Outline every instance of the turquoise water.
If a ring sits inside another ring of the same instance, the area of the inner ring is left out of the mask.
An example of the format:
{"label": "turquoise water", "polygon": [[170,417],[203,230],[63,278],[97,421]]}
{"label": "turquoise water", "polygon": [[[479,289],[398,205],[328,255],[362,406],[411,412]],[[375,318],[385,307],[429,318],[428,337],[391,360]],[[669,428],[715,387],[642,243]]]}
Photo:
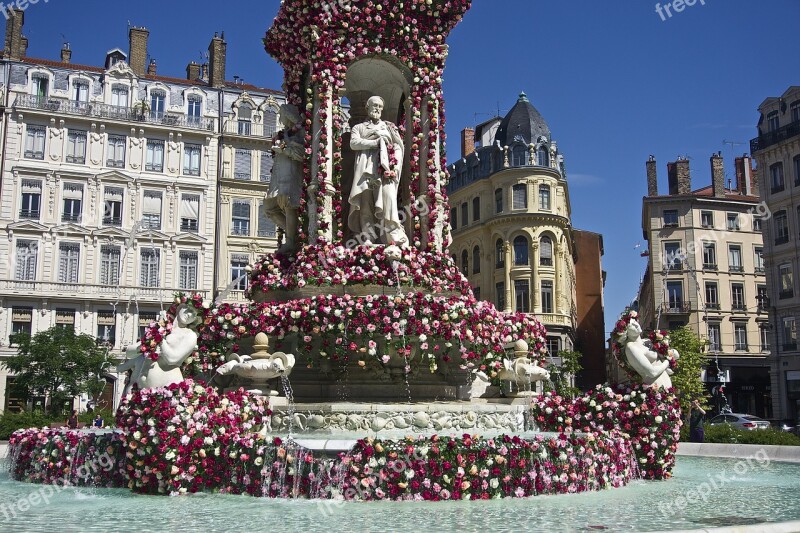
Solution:
{"label": "turquoise water", "polygon": [[[39,531],[55,532],[92,531],[144,532],[185,531],[214,532],[218,531],[367,532],[392,531],[479,531],[487,533],[510,531],[647,531],[709,527],[800,519],[800,465],[786,463],[679,457],[672,480],[660,482],[637,481],[626,487],[597,493],[474,502],[382,502],[372,503],[258,499],[242,496],[198,495],[171,498],[138,496],[121,489],[63,489],[48,496],[49,504],[41,500],[51,488],[12,481],[4,469],[0,475],[0,532]],[[687,495],[693,500],[681,510],[679,506]],[[27,510],[20,510],[21,502],[36,503]]]}

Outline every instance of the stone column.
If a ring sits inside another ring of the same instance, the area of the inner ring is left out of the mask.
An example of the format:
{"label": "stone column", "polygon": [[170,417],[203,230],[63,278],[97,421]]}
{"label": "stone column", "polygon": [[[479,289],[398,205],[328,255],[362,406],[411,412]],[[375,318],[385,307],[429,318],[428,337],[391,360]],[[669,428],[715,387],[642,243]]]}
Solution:
{"label": "stone column", "polygon": [[532,311],[535,313],[541,313],[540,304],[540,292],[536,282],[539,278],[539,245],[538,241],[533,243],[532,247],[531,262],[532,260],[531,271],[531,278],[530,285],[533,298],[532,307]]}
{"label": "stone column", "polygon": [[505,255],[504,266],[504,280],[506,296],[505,300],[505,312],[512,312],[512,299],[511,274],[512,260],[511,245],[509,241],[505,241],[503,250]]}

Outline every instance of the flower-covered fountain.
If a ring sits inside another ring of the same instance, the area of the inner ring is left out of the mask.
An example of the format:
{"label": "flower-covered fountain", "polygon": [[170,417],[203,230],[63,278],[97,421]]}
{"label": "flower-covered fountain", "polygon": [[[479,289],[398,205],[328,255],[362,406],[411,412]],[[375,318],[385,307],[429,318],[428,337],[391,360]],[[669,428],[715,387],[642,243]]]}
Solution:
{"label": "flower-covered fountain", "polygon": [[[51,483],[64,478],[71,483],[123,487],[151,495],[206,491],[264,496],[363,499],[475,499],[585,491],[623,485],[640,471],[648,478],[669,477],[680,418],[668,385],[599,388],[576,401],[534,393],[549,376],[542,368],[546,354],[543,326],[531,315],[503,313],[476,297],[447,252],[450,230],[447,207],[442,76],[447,50],[445,39],[470,6],[470,0],[285,0],[264,41],[266,49],[284,68],[288,106],[282,107],[284,130],[275,138],[276,182],[267,199],[268,212],[282,223],[286,240],[278,252],[263,257],[250,269],[249,304],[214,304],[197,296],[179,294],[163,320],[149,327],[130,366],[143,374],[118,411],[116,432],[100,433],[31,430],[14,434],[11,471],[15,479]],[[487,397],[488,382],[512,380],[524,391],[505,397]],[[172,375],[171,384],[147,389],[149,371]],[[165,368],[167,352],[183,356],[181,369]],[[109,469],[89,469],[107,455]],[[180,349],[170,346],[180,332]]]}

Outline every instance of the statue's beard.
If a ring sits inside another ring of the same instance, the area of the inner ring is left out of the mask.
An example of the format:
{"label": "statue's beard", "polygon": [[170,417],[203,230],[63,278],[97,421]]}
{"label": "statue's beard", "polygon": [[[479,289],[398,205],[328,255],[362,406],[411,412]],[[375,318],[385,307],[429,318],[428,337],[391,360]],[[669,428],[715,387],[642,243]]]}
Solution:
{"label": "statue's beard", "polygon": [[379,112],[370,112],[369,115],[370,118],[375,121],[380,120],[381,116],[381,113]]}

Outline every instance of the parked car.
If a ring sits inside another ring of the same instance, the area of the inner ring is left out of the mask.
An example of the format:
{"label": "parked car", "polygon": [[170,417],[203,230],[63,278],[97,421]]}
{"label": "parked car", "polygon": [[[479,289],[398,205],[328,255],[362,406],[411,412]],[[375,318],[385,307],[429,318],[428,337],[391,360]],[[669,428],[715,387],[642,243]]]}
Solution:
{"label": "parked car", "polygon": [[752,415],[739,413],[728,413],[718,415],[711,419],[709,423],[711,425],[728,424],[738,429],[748,430],[761,429],[768,429],[771,425],[768,421]]}

